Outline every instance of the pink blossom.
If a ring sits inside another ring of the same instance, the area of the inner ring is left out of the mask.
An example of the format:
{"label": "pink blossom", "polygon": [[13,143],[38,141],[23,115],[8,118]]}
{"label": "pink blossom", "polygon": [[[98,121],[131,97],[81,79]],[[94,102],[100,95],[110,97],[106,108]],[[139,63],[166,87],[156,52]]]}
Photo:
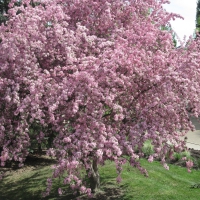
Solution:
{"label": "pink blossom", "polygon": [[194,165],[192,160],[188,160],[187,162],[186,160],[186,166],[189,173],[191,172],[191,169],[193,166]]}
{"label": "pink blossom", "polygon": [[103,151],[100,149],[98,149],[97,152],[97,157],[102,158],[103,154]]}
{"label": "pink blossom", "polygon": [[163,165],[166,170],[169,170],[169,167],[165,162],[164,165]]}
{"label": "pink blossom", "polygon": [[0,157],[1,161],[1,162],[5,162],[8,158],[8,152],[6,151],[7,152],[2,152],[2,156]]}
{"label": "pink blossom", "polygon": [[186,161],[187,159],[187,157],[181,157],[183,158],[181,159]]}
{"label": "pink blossom", "polygon": [[109,157],[113,156],[112,155],[112,151],[109,149],[106,150],[106,155]]}
{"label": "pink blossom", "polygon": [[117,183],[120,183],[122,180],[121,176],[119,175],[116,179]]}
{"label": "pink blossom", "polygon": [[154,159],[152,155],[150,156],[149,156],[148,160],[149,162],[153,162]]}
{"label": "pink blossom", "polygon": [[63,194],[63,192],[61,188],[58,188],[58,194],[61,195]]}
{"label": "pink blossom", "polygon": [[68,137],[66,137],[62,140],[66,143],[70,143],[71,141],[72,140]]}
{"label": "pink blossom", "polygon": [[188,168],[192,168],[193,166],[193,161],[189,160],[190,161],[186,161],[186,165]]}
{"label": "pink blossom", "polygon": [[86,191],[86,187],[85,186],[81,186],[80,188],[80,192],[83,193],[87,192]]}

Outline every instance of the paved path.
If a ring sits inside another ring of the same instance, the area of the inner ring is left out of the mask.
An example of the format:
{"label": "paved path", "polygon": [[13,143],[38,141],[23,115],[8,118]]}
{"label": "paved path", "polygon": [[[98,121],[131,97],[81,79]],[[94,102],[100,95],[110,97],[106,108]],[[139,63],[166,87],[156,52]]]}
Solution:
{"label": "paved path", "polygon": [[200,150],[200,122],[198,122],[197,118],[191,118],[193,124],[195,125],[196,131],[192,132],[193,131],[189,131],[186,136],[187,136],[188,140],[187,138],[187,146],[190,148],[197,149],[195,150]]}

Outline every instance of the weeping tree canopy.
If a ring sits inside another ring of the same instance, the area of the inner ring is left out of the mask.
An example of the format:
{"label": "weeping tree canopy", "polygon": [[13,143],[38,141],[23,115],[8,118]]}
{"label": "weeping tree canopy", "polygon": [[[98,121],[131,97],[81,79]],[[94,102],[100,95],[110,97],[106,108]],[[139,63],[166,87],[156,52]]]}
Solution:
{"label": "weeping tree canopy", "polygon": [[[0,26],[0,87],[0,145],[1,151],[0,162],[3,167],[8,160],[16,160],[22,166],[28,154],[32,139],[36,139],[39,143],[53,132],[52,146],[48,148],[48,154],[57,159],[52,178],[60,177],[65,174],[63,183],[70,185],[71,189],[90,195],[99,185],[98,164],[103,165],[107,159],[115,162],[118,175],[117,181],[121,180],[120,174],[124,163],[129,162],[131,166],[136,167],[143,173],[147,175],[146,170],[140,166],[139,158],[143,156],[143,146],[146,141],[151,141],[154,150],[148,159],[151,163],[154,158],[159,158],[164,167],[168,169],[165,159],[172,156],[174,151],[180,151],[186,148],[185,143],[179,137],[185,135],[187,131],[195,129],[188,117],[200,115],[200,68],[199,40],[189,40],[186,46],[175,49],[172,35],[168,30],[164,30],[160,27],[167,27],[171,19],[181,16],[169,13],[162,8],[163,3],[169,3],[165,0],[132,0],[128,1],[120,0],[37,0],[37,6],[33,6],[32,1],[24,0],[18,7],[13,6],[16,2],[12,0],[8,14],[9,20]],[[83,180],[83,168],[89,177],[90,181],[90,189]],[[52,179],[48,179],[45,195],[48,195],[51,189]],[[38,127],[35,135],[31,135],[33,127]],[[190,114],[186,109],[190,106]]]}

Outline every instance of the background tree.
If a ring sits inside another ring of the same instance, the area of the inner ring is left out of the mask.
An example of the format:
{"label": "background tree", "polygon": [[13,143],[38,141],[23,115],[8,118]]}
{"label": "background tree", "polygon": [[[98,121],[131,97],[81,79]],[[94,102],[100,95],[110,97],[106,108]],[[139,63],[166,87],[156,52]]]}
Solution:
{"label": "background tree", "polygon": [[8,8],[9,0],[0,0],[0,26],[3,22],[4,24],[7,19],[7,17],[3,15],[6,14],[8,12],[9,6]]}
{"label": "background tree", "polygon": [[199,33],[200,31],[200,1],[198,0],[197,3],[196,16],[196,32]]}
{"label": "background tree", "polygon": [[[31,140],[36,139],[39,143],[49,135],[53,142],[53,147],[48,149],[48,155],[54,156],[57,160],[57,164],[54,169],[53,179],[67,172],[63,184],[69,184],[72,189],[89,194],[97,189],[100,183],[98,169],[99,164],[104,164],[107,159],[115,162],[118,175],[117,182],[121,180],[120,173],[125,162],[129,162],[131,166],[136,167],[143,173],[147,175],[147,171],[140,166],[139,157],[143,156],[142,148],[145,141],[150,141],[154,148],[154,153],[147,158],[150,162],[159,157],[164,167],[168,169],[165,160],[167,155],[172,155],[174,151],[180,151],[186,148],[185,142],[180,140],[180,136],[185,135],[188,130],[194,130],[193,126],[189,119],[189,115],[198,116],[200,112],[200,73],[199,68],[200,56],[198,52],[199,40],[187,42],[187,47],[174,48],[171,32],[159,28],[168,25],[171,18],[178,17],[180,15],[171,14],[162,9],[162,4],[169,1],[145,0],[132,1],[114,0],[87,0],[83,1],[75,0],[42,0],[38,6],[32,6],[28,0],[24,0],[19,7],[11,7],[16,2],[11,0],[8,23],[0,27],[0,37],[2,41],[0,45],[0,129],[1,165],[10,160],[19,161],[21,166],[29,152]],[[87,188],[83,181],[82,170],[84,168],[90,180],[90,188]],[[48,179],[47,195],[50,191],[52,180]],[[186,111],[188,104],[192,105],[191,114]],[[32,127],[38,127],[32,135]],[[20,13],[16,14],[19,9]]]}

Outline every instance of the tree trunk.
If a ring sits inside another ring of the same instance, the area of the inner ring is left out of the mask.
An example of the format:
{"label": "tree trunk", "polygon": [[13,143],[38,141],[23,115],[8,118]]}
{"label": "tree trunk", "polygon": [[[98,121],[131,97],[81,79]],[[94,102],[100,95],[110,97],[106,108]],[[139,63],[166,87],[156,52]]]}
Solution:
{"label": "tree trunk", "polygon": [[48,142],[47,140],[48,144],[48,148],[52,148],[53,141],[55,136],[54,135],[51,131],[50,134],[48,136]]}
{"label": "tree trunk", "polygon": [[38,143],[38,154],[42,154],[42,148],[41,143]]}
{"label": "tree trunk", "polygon": [[95,193],[96,191],[100,186],[100,177],[98,171],[98,166],[97,159],[94,159],[92,164],[91,167],[91,172],[92,170],[90,177],[90,186],[92,193]]}

